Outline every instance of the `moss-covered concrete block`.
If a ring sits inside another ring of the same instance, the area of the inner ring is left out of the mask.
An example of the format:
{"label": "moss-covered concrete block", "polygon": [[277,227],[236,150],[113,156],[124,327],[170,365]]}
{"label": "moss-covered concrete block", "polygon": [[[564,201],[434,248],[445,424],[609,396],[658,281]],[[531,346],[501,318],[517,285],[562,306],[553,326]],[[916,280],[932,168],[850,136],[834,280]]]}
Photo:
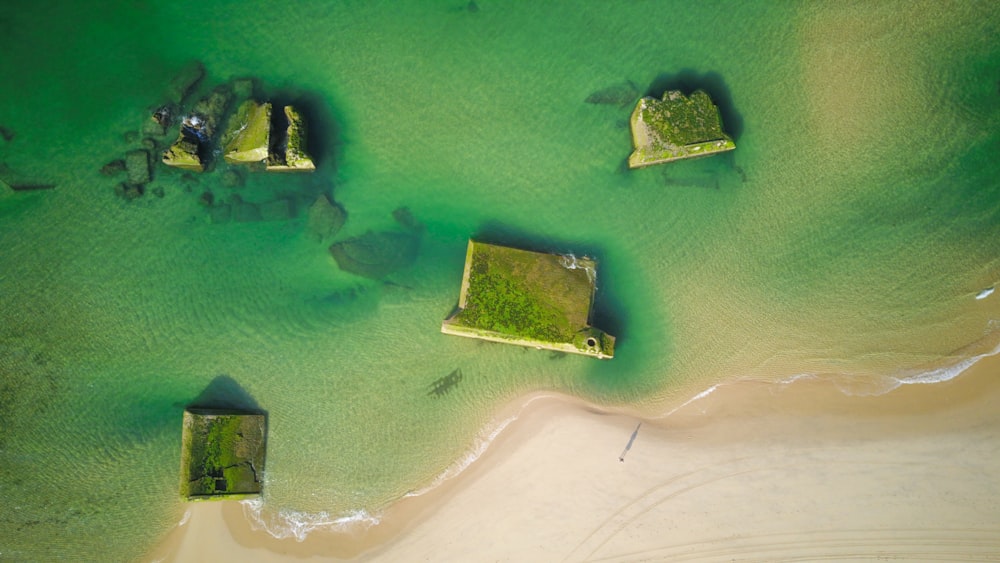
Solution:
{"label": "moss-covered concrete block", "polygon": [[266,169],[270,171],[301,171],[310,172],[315,170],[315,164],[307,152],[306,145],[307,131],[305,122],[301,115],[291,106],[285,106],[283,110],[288,123],[287,128],[284,132],[284,136],[274,145],[269,155]]}
{"label": "moss-covered concrete block", "polygon": [[184,412],[182,435],[180,494],[190,500],[236,499],[253,497],[260,494],[265,460],[265,415],[241,412],[198,409],[189,409]]}
{"label": "moss-covered concrete block", "polygon": [[689,98],[678,91],[667,91],[661,101],[647,96],[639,100],[631,116],[631,128],[634,150],[628,161],[630,168],[637,168],[676,160],[710,155],[735,149],[734,141],[723,131],[721,117],[717,108],[705,92],[697,90]]}
{"label": "moss-covered concrete block", "polygon": [[199,154],[199,144],[196,140],[191,138],[182,131],[178,138],[164,153],[162,157],[162,162],[167,165],[191,171],[202,172],[205,168]]}
{"label": "moss-covered concrete block", "polygon": [[605,358],[613,358],[615,338],[590,325],[590,313],[596,288],[596,262],[591,259],[528,251],[469,240],[466,261],[457,310],[442,323],[442,333]]}
{"label": "moss-covered concrete block", "polygon": [[236,164],[261,162],[267,159],[269,148],[272,104],[268,103],[259,103],[253,100],[247,100],[239,106],[230,119],[226,131],[222,137],[223,153],[224,159],[228,162]]}

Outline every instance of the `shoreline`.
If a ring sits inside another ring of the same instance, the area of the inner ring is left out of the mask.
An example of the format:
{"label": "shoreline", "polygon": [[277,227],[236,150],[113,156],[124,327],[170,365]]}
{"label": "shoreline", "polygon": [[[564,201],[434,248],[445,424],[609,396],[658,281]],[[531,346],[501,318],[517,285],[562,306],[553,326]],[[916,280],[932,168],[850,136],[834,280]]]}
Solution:
{"label": "shoreline", "polygon": [[[1000,506],[989,506],[990,491],[1000,493],[989,477],[1000,456],[1000,356],[985,356],[953,379],[937,383],[904,385],[884,395],[854,396],[843,393],[834,382],[804,377],[784,384],[744,381],[723,384],[705,391],[659,419],[643,419],[623,464],[618,459],[641,419],[553,393],[535,393],[503,407],[494,418],[497,435],[465,469],[426,488],[391,505],[370,528],[355,527],[343,532],[313,530],[304,541],[276,538],[251,526],[240,503],[191,503],[183,519],[187,522],[169,531],[143,560],[192,561],[237,557],[252,561],[276,561],[291,558],[320,561],[467,558],[474,552],[488,559],[533,560],[623,559],[754,554],[762,558],[844,556],[849,553],[949,557],[965,554],[1000,556],[1000,525],[981,527],[984,522],[1000,522]],[[793,546],[782,549],[774,537]],[[767,499],[760,513],[754,508]]]}

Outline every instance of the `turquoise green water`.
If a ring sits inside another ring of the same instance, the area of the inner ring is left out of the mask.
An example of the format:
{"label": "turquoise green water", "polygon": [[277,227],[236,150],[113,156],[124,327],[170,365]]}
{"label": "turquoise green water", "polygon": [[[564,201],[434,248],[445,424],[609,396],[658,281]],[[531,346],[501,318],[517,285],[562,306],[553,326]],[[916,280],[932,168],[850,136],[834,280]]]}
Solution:
{"label": "turquoise green water", "polygon": [[[0,11],[0,124],[16,135],[0,142],[3,174],[58,185],[54,191],[0,195],[0,559],[140,558],[185,512],[177,491],[181,410],[222,374],[232,379],[270,415],[263,518],[277,535],[344,518],[377,517],[379,510],[465,460],[498,406],[532,390],[555,390],[604,404],[659,414],[717,382],[746,377],[781,380],[804,373],[834,379],[850,393],[884,392],[903,381],[950,378],[963,360],[996,350],[1000,295],[975,298],[1000,280],[1000,9],[990,3],[817,4],[628,2],[481,2],[473,13],[463,3],[377,2],[310,3],[293,10],[249,2],[124,3],[114,10],[8,1]],[[124,135],[139,128],[175,73],[190,59],[204,61],[207,88],[234,77],[255,76],[269,93],[308,101],[311,121],[321,129],[320,168],[313,176],[250,176],[238,193],[253,201],[329,191],[349,215],[339,239],[393,226],[391,211],[406,205],[426,229],[416,262],[382,283],[342,273],[324,248],[303,233],[305,220],[211,224],[196,199],[204,189],[228,198],[220,169],[188,184],[179,173],[158,167],[153,184],[166,192],[126,204],[99,167],[137,145]],[[543,250],[594,255],[599,261],[598,320],[619,338],[615,360],[605,362],[446,337],[438,328],[457,301],[466,241],[473,234]],[[739,148],[728,155],[627,172],[629,107],[583,103],[591,92],[630,80],[643,92],[668,83],[707,87],[719,98]],[[447,395],[431,396],[432,383],[460,367],[465,377]]]}

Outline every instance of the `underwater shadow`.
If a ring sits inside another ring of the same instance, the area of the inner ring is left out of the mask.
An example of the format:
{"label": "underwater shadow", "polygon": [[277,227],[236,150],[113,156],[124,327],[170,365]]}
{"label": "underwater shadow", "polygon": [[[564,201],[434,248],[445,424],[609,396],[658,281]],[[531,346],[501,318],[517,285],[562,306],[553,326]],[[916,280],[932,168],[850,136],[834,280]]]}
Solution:
{"label": "underwater shadow", "polygon": [[686,96],[699,89],[706,92],[719,109],[723,124],[723,129],[729,133],[735,141],[741,137],[744,127],[743,117],[736,109],[729,89],[721,75],[716,72],[699,73],[692,69],[683,69],[676,73],[661,73],[657,75],[644,92],[643,96],[649,96],[661,99],[666,91],[679,90]]}
{"label": "underwater shadow", "polygon": [[192,402],[187,405],[186,409],[223,410],[241,411],[246,413],[268,415],[266,411],[258,403],[238,382],[228,375],[222,374],[214,378],[209,384]]}
{"label": "underwater shadow", "polygon": [[287,127],[287,121],[281,108],[287,105],[293,106],[302,116],[306,126],[306,151],[312,158],[318,169],[326,166],[335,168],[340,161],[341,131],[338,118],[329,102],[317,92],[297,89],[285,88],[267,91],[264,97],[272,102],[274,109],[274,128]]}

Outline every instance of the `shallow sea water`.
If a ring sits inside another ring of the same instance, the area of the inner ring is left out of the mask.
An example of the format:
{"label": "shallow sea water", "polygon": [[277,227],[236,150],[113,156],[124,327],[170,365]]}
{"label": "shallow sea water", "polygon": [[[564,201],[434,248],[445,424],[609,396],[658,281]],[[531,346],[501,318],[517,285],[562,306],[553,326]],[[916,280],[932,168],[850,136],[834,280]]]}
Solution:
{"label": "shallow sea water", "polygon": [[[0,8],[0,124],[15,135],[0,142],[0,176],[56,184],[54,191],[0,194],[0,521],[0,559],[138,558],[184,515],[177,484],[181,410],[207,389],[267,410],[270,429],[261,517],[275,534],[368,515],[425,486],[474,452],[497,407],[531,390],[556,390],[608,406],[657,416],[716,383],[742,378],[779,381],[806,374],[834,379],[849,394],[883,393],[902,381],[951,378],[964,360],[997,350],[1000,295],[975,298],[1000,279],[1000,9],[990,3],[683,4],[664,2],[481,2],[374,2],[305,3],[293,9],[252,2],[122,3],[112,10],[11,1]],[[228,199],[222,166],[191,181],[159,165],[152,185],[166,194],[124,203],[99,167],[137,145],[125,133],[137,130],[180,67],[196,58],[208,71],[203,90],[235,77],[256,77],[267,95],[301,102],[314,128],[319,171],[311,175],[250,175],[236,193],[251,201],[329,193],[349,214],[339,239],[393,227],[392,210],[406,206],[425,229],[413,266],[375,282],[340,271],[325,247],[304,234],[304,214],[289,221],[213,224],[196,200],[204,190]],[[599,259],[596,324],[620,336],[615,360],[608,362],[447,337],[438,328],[457,301],[466,241],[470,236]],[[627,172],[629,106],[583,103],[596,90],[631,81],[641,94],[702,87],[718,99],[738,149],[722,156]],[[442,397],[430,393],[434,382],[459,368],[465,377]]]}

